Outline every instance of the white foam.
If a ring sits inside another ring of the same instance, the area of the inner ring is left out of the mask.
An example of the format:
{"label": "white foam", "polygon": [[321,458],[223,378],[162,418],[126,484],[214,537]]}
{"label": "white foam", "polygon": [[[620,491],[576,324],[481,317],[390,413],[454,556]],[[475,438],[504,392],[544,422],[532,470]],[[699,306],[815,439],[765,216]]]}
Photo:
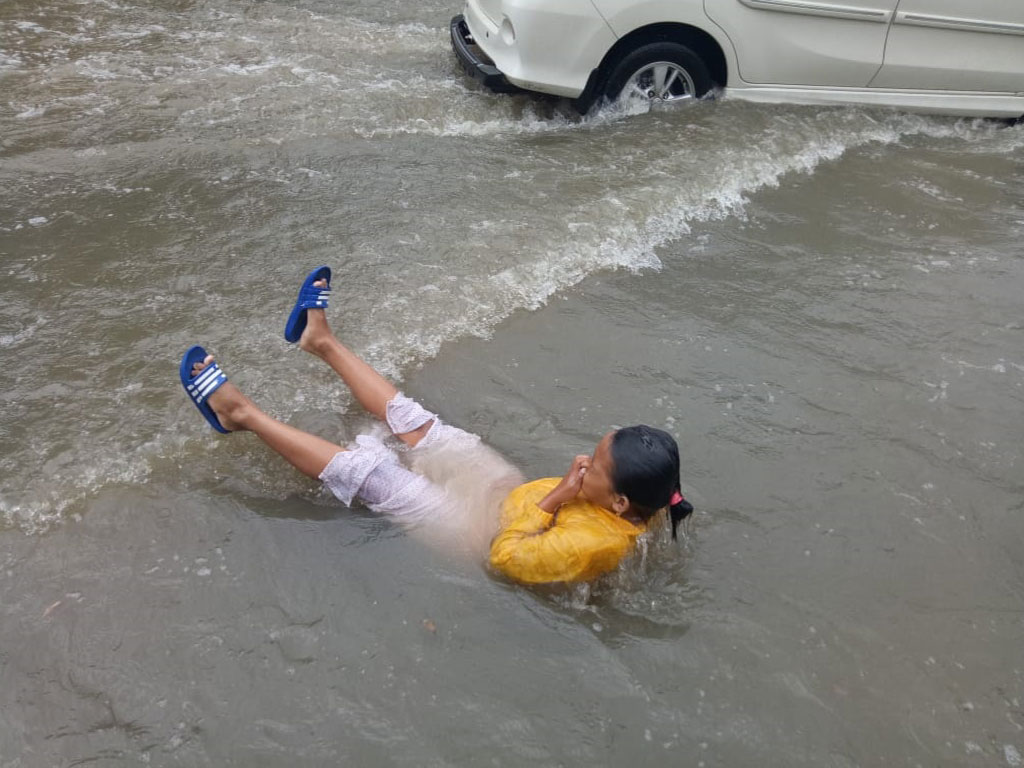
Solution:
{"label": "white foam", "polygon": [[109,37],[113,39],[124,39],[135,40],[147,38],[153,35],[166,32],[166,28],[158,24],[153,24],[135,28],[127,28],[110,32]]}
{"label": "white foam", "polygon": [[94,81],[110,81],[119,79],[121,74],[98,63],[101,61],[108,61],[107,57],[96,57],[96,60],[84,59],[75,62],[75,66],[79,74]]}
{"label": "white foam", "polygon": [[32,487],[21,491],[15,500],[9,493],[0,494],[0,520],[4,525],[16,527],[29,534],[43,533],[62,520],[65,511],[93,495],[97,490],[111,485],[142,482],[148,475],[151,468],[145,458],[105,457],[92,453],[74,476],[41,479]]}
{"label": "white foam", "polygon": [[23,65],[23,61],[18,55],[0,50],[0,69],[6,69],[17,70]]}
{"label": "white foam", "polygon": [[4,334],[0,334],[0,347],[13,347],[31,338],[35,333],[44,323],[42,320],[37,320],[26,328],[14,333]]}
{"label": "white foam", "polygon": [[44,115],[46,111],[46,107],[42,106],[34,106],[32,107],[28,107],[14,116],[18,119],[28,119]]}
{"label": "white foam", "polygon": [[26,487],[17,489],[7,488],[0,492],[0,525],[18,528],[29,535],[43,533],[62,521],[71,509],[92,497],[101,489],[117,485],[137,485],[144,482],[151,474],[155,463],[168,456],[181,456],[185,451],[187,438],[178,434],[163,434],[152,440],[137,445],[115,444],[83,451],[80,463],[50,471],[45,465],[38,466],[28,477]]}
{"label": "white foam", "polygon": [[226,64],[219,67],[222,71],[230,74],[247,76],[262,73],[275,68],[291,68],[291,64],[287,60],[272,56],[270,58],[253,64],[243,65],[232,63]]}
{"label": "white foam", "polygon": [[[507,134],[520,135],[561,133],[597,129],[647,111],[649,106],[630,102],[611,105],[582,117],[577,116],[563,106],[551,116],[542,115],[538,108],[528,102],[519,115],[492,118],[480,120],[448,113],[434,119],[416,118],[378,127],[356,127],[355,132],[359,135],[368,138],[404,135],[424,135],[440,137],[483,137]],[[430,83],[434,88],[454,89],[473,99],[488,99],[485,94],[467,90],[461,81],[449,80]],[[491,113],[509,109],[509,101],[498,104],[477,104],[475,111],[482,107],[484,111]],[[392,79],[378,84],[380,88],[407,88],[407,83]]]}

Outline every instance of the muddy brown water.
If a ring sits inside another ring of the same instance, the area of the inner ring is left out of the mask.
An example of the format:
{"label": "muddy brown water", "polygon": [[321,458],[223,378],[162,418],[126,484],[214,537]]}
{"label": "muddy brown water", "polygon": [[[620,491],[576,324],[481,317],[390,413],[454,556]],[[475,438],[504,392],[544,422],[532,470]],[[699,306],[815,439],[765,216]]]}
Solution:
{"label": "muddy brown water", "polygon": [[[1024,748],[1024,469],[1021,462],[1024,389],[1024,128],[864,110],[753,106],[727,99],[669,112],[607,108],[581,120],[561,103],[483,93],[460,75],[445,40],[449,3],[165,2],[147,4],[13,0],[0,8],[0,766],[141,765],[485,765],[900,766],[1021,765]],[[682,446],[685,490],[699,509],[684,543],[655,535],[630,564],[589,588],[550,592],[520,589],[426,546],[364,510],[344,508],[245,436],[215,437],[183,396],[175,373],[183,349],[205,343],[239,384],[273,414],[342,443],[367,425],[338,382],[279,338],[297,283],[313,264],[335,268],[332,320],[342,337],[448,420],[477,432],[531,476],[555,475],[611,427],[644,421],[671,430]]]}

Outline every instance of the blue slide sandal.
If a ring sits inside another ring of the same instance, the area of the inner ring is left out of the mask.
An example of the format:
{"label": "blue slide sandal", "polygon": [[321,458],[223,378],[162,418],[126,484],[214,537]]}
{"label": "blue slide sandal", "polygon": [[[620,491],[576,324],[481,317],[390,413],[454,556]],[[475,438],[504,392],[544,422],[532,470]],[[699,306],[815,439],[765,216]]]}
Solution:
{"label": "blue slide sandal", "polygon": [[[315,269],[307,276],[300,289],[296,303],[292,310],[287,322],[284,335],[286,340],[291,343],[298,342],[307,324],[307,309],[327,309],[330,292],[331,269],[325,265]],[[316,287],[312,284],[319,280],[326,280],[328,284],[325,288]]]}
{"label": "blue slide sandal", "polygon": [[179,371],[181,382],[195,405],[214,429],[225,434],[229,434],[230,430],[225,429],[221,424],[216,414],[207,402],[207,398],[229,379],[215,361],[205,368],[196,376],[192,377],[192,369],[195,364],[204,360],[207,354],[203,347],[196,345],[187,350],[181,362]]}

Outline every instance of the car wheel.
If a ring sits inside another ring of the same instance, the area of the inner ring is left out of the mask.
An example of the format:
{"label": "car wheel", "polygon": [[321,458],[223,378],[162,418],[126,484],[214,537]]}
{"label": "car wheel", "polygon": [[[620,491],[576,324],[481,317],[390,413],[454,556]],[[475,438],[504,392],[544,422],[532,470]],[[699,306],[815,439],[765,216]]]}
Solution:
{"label": "car wheel", "polygon": [[708,68],[695,52],[682,44],[670,42],[657,42],[642,46],[623,57],[613,68],[606,82],[604,92],[609,100],[615,101],[621,98],[636,98],[659,102],[681,102],[690,101],[704,96],[714,85]]}

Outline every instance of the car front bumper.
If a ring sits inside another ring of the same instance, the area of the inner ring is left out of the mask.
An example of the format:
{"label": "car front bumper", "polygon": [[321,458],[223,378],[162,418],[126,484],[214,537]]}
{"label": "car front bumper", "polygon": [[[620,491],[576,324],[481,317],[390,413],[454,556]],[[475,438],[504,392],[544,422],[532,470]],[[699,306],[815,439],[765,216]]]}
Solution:
{"label": "car front bumper", "polygon": [[507,79],[487,57],[476,43],[462,13],[452,18],[450,25],[450,31],[452,47],[463,69],[473,78],[492,91],[499,93],[513,93],[521,90]]}
{"label": "car front bumper", "polygon": [[454,18],[451,25],[453,47],[460,60],[474,78],[497,90],[507,90],[511,87],[575,99],[581,97],[605,55],[616,41],[615,35],[590,0],[467,0],[463,14]]}

